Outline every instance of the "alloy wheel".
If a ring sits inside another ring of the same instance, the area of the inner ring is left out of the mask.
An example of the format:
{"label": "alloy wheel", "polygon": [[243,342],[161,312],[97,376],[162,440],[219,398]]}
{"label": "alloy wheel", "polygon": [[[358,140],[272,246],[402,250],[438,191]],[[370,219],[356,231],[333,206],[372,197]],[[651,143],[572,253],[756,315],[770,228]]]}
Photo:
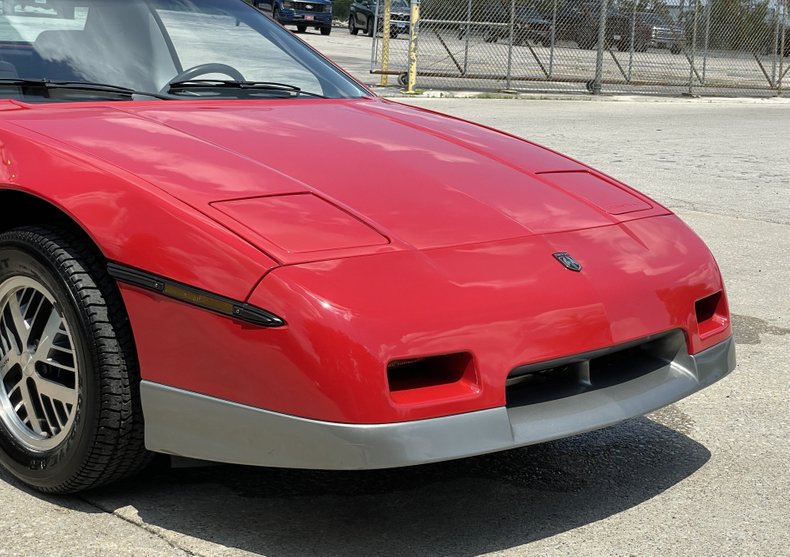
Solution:
{"label": "alloy wheel", "polygon": [[55,448],[69,436],[74,424],[80,388],[77,350],[71,330],[52,293],[40,281],[24,276],[13,276],[0,285],[0,419],[17,442],[32,452],[43,452]]}

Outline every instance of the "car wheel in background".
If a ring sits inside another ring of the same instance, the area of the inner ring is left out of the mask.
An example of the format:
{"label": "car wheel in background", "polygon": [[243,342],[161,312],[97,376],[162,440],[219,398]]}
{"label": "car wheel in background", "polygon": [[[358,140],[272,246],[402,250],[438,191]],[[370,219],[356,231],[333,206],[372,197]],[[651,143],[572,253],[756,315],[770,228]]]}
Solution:
{"label": "car wheel in background", "polygon": [[678,45],[674,44],[676,45],[672,45],[670,49],[670,52],[675,55],[679,54],[682,50],[682,48]]}
{"label": "car wheel in background", "polygon": [[355,35],[357,35],[359,31],[360,30],[356,27],[354,13],[350,14],[349,19],[348,26],[350,34]]}
{"label": "car wheel in background", "polygon": [[139,374],[132,337],[119,293],[97,254],[83,242],[56,229],[18,228],[0,235],[0,463],[22,481],[44,492],[65,493],[95,487],[136,472],[149,462],[150,454],[144,450],[143,421],[138,392]]}
{"label": "car wheel in background", "polygon": [[592,35],[594,34],[590,33],[581,36],[577,42],[580,48],[587,50],[594,49],[597,44],[597,35]]}
{"label": "car wheel in background", "polygon": [[306,25],[297,25],[296,28],[298,33],[303,33],[306,31],[307,27]]}
{"label": "car wheel in background", "polygon": [[373,20],[369,18],[368,18],[365,31],[365,34],[370,37],[373,37]]}
{"label": "car wheel in background", "polygon": [[332,30],[331,26],[326,26],[328,27],[321,27],[320,30],[321,35],[327,36],[331,34],[331,30]]}

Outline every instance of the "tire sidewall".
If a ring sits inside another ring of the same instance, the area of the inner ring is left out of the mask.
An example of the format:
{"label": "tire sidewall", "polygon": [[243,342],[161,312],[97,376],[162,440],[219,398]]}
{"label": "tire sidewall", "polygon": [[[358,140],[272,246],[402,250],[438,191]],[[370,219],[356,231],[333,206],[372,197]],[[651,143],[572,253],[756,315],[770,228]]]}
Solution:
{"label": "tire sidewall", "polygon": [[[69,325],[78,366],[78,399],[75,418],[69,437],[53,449],[40,453],[31,451],[21,445],[6,429],[5,425],[0,422],[0,458],[9,471],[23,481],[45,488],[56,488],[75,476],[83,466],[91,450],[95,436],[99,404],[98,389],[98,368],[95,353],[89,346],[92,342],[90,321],[83,306],[77,300],[73,285],[65,275],[64,271],[51,261],[52,256],[36,243],[25,241],[20,235],[0,234],[0,283],[14,276],[25,276],[35,279],[48,289],[55,299],[64,318]],[[39,241],[48,241],[44,237],[38,236]]]}

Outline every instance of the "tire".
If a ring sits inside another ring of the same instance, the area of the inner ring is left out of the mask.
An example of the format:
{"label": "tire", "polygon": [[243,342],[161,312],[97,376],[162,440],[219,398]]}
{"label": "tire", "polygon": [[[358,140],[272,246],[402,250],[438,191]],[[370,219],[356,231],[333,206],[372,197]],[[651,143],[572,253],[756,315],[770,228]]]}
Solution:
{"label": "tire", "polygon": [[678,45],[673,44],[670,48],[670,50],[671,54],[675,55],[680,54],[680,53],[682,50],[682,48]]}
{"label": "tire", "polygon": [[297,25],[296,28],[298,33],[302,33],[306,32],[307,26],[305,25]]}
{"label": "tire", "polygon": [[348,27],[351,35],[358,35],[359,30],[356,26],[355,20],[355,16],[352,12],[349,17]]}
{"label": "tire", "polygon": [[14,0],[3,0],[3,14],[6,15],[12,15],[14,12],[15,4]]}
{"label": "tire", "polygon": [[139,372],[131,333],[117,286],[107,275],[102,259],[85,242],[57,229],[26,227],[0,233],[0,377],[0,463],[15,476],[37,490],[52,493],[68,493],[96,487],[135,473],[147,465],[151,457],[144,447],[142,412],[139,397]]}
{"label": "tire", "polygon": [[321,27],[320,30],[321,35],[326,36],[330,35],[331,33],[332,28],[330,27]]}
{"label": "tire", "polygon": [[373,37],[374,32],[373,27],[373,20],[369,18],[368,19],[366,25],[365,34],[370,37]]}
{"label": "tire", "polygon": [[597,35],[593,36],[594,35],[584,35],[579,38],[577,42],[580,48],[587,50],[595,49],[597,45]]}

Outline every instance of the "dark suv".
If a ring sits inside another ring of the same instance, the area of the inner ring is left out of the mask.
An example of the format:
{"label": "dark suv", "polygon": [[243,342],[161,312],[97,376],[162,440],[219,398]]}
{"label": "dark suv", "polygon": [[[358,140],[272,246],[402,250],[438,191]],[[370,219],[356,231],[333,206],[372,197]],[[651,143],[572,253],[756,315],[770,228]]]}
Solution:
{"label": "dark suv", "polygon": [[618,50],[627,51],[631,48],[631,38],[633,29],[633,47],[635,51],[643,52],[650,48],[667,48],[674,54],[680,53],[686,45],[685,30],[682,25],[675,24],[663,16],[653,13],[635,12],[628,14],[623,14],[611,22],[611,26],[616,29],[616,33],[619,37],[617,44]]}
{"label": "dark suv", "polygon": [[[595,49],[598,42],[598,34],[601,11],[601,0],[568,0],[559,11],[557,19],[556,41],[572,41],[577,43],[581,49]],[[609,48],[619,41],[619,30],[609,23],[619,18],[621,14],[610,4],[607,9],[607,24],[605,28],[605,46]]]}
{"label": "dark suv", "polygon": [[268,14],[282,25],[295,25],[298,32],[304,32],[308,27],[319,29],[322,35],[330,35],[332,26],[332,0],[252,0],[255,7]]}
{"label": "dark suv", "polygon": [[[377,31],[381,33],[383,26],[383,16],[384,4],[382,0],[377,8],[377,0],[357,0],[350,7],[348,28],[351,34],[357,35],[360,30],[369,36],[373,36],[374,28],[374,22],[377,10],[379,18]],[[390,37],[395,38],[401,33],[409,33],[410,11],[409,3],[405,0],[391,0]]]}
{"label": "dark suv", "polygon": [[[516,6],[513,15],[514,26],[513,31],[513,44],[525,44],[529,41],[546,46],[550,44],[551,26],[551,21],[542,15],[534,6]],[[462,25],[459,34],[459,39],[463,39],[467,33],[481,32],[486,42],[495,42],[500,39],[508,39],[510,34],[511,11],[509,7],[499,4],[492,4],[483,17],[486,23],[495,25],[474,24],[470,26]]]}

